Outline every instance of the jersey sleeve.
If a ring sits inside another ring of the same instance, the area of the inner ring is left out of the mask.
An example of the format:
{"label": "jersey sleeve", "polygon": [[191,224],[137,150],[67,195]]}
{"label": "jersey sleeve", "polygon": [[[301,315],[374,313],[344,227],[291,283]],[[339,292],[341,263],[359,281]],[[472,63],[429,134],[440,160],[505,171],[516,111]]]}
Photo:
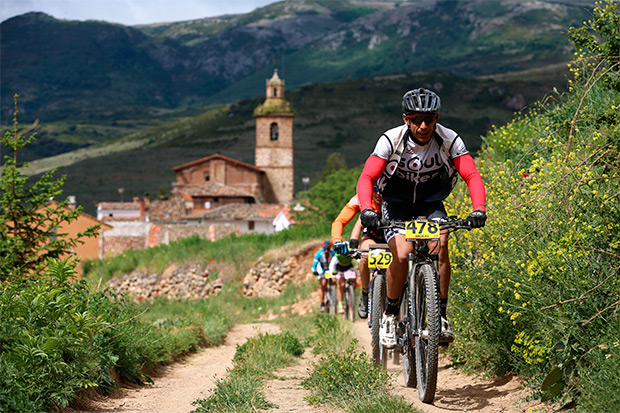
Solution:
{"label": "jersey sleeve", "polygon": [[468,187],[472,204],[472,210],[481,210],[486,211],[485,205],[486,203],[486,193],[484,184],[480,175],[475,165],[473,158],[469,154],[465,154],[453,159],[455,167],[460,175],[465,181]]}
{"label": "jersey sleeve", "polygon": [[361,212],[365,209],[372,208],[372,200],[373,186],[379,178],[383,172],[387,163],[387,158],[385,159],[381,158],[373,153],[367,160],[365,164],[357,184],[357,194],[360,205]]}
{"label": "jersey sleeve", "polygon": [[319,250],[315,255],[314,260],[312,266],[312,272],[316,272],[317,270],[317,265],[319,264],[320,256],[322,250]]}
{"label": "jersey sleeve", "polygon": [[333,222],[331,229],[331,238],[332,244],[338,243],[343,241],[342,236],[344,227],[353,219],[356,213],[360,211],[360,207],[357,195],[356,195],[349,200],[349,202],[342,209],[339,214]]}
{"label": "jersey sleeve", "polygon": [[461,137],[457,136],[452,143],[449,149],[450,155],[450,156],[453,160],[469,153]]}
{"label": "jersey sleeve", "polygon": [[392,145],[390,141],[386,135],[382,135],[377,142],[372,154],[373,155],[382,159],[388,160],[393,153],[393,149]]}

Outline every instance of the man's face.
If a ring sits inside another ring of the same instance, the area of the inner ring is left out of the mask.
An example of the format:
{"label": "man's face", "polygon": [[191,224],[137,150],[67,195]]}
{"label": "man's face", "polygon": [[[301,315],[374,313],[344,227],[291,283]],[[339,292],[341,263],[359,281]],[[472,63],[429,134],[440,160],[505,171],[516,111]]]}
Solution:
{"label": "man's face", "polygon": [[403,114],[403,120],[409,127],[415,139],[423,144],[427,143],[430,139],[434,130],[438,115],[437,114],[419,113],[409,115]]}
{"label": "man's face", "polygon": [[382,203],[382,198],[381,194],[378,191],[374,191],[373,194],[373,200],[376,204],[381,205]]}

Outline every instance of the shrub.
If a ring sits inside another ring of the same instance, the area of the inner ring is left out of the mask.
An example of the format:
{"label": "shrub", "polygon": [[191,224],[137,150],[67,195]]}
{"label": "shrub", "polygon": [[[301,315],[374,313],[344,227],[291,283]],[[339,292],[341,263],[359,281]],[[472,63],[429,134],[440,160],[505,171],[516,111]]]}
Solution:
{"label": "shrub", "polygon": [[[457,233],[450,246],[453,269],[451,312],[457,339],[451,347],[452,354],[472,367],[489,369],[497,373],[512,371],[532,379],[532,385],[543,386],[541,397],[563,403],[580,402],[598,411],[609,411],[616,401],[614,394],[596,398],[591,394],[603,395],[599,379],[609,380],[604,386],[618,387],[618,381],[604,372],[612,365],[619,366],[618,352],[614,350],[620,331],[617,315],[620,293],[620,206],[618,188],[620,177],[620,91],[604,79],[614,79],[617,74],[602,67],[577,64],[572,90],[555,106],[542,106],[538,111],[522,116],[511,123],[488,134],[478,164],[487,188],[489,221],[483,230]],[[465,215],[470,204],[461,186],[449,202],[449,213]],[[617,18],[617,3],[608,2],[607,13],[615,13],[611,21]],[[612,43],[620,39],[617,28]]]}

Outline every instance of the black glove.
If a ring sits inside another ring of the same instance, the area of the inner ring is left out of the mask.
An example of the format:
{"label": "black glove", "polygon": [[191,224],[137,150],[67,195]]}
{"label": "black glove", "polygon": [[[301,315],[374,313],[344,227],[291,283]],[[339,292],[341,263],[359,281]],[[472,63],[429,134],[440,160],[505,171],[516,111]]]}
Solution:
{"label": "black glove", "polygon": [[486,213],[485,211],[481,210],[475,210],[469,215],[467,219],[470,224],[471,228],[480,228],[484,226],[487,218]]}
{"label": "black glove", "polygon": [[373,210],[369,208],[362,210],[360,216],[362,225],[367,228],[372,230],[376,230],[381,225],[380,218],[379,214]]}
{"label": "black glove", "polygon": [[316,276],[318,276],[319,275],[318,271],[313,271],[313,275]]}
{"label": "black glove", "polygon": [[348,247],[348,243],[344,242],[340,242],[333,245],[333,249],[335,253],[341,255],[345,255],[347,254],[349,249]]}
{"label": "black glove", "polygon": [[349,247],[352,249],[357,249],[359,245],[359,240],[357,239],[351,239],[349,242]]}

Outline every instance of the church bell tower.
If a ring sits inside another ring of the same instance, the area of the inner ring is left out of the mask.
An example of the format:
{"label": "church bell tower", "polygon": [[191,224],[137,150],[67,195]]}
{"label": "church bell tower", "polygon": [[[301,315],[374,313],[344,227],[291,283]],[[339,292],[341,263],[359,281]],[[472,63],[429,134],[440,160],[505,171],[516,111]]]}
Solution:
{"label": "church bell tower", "polygon": [[285,82],[279,78],[277,69],[275,69],[272,78],[266,81],[266,99],[263,104],[257,107],[254,112],[256,120],[256,138],[255,165],[266,172],[266,182],[264,194],[266,202],[271,203],[290,204],[293,200],[294,189],[293,138],[293,126],[294,112],[290,104],[284,98],[284,88]]}

